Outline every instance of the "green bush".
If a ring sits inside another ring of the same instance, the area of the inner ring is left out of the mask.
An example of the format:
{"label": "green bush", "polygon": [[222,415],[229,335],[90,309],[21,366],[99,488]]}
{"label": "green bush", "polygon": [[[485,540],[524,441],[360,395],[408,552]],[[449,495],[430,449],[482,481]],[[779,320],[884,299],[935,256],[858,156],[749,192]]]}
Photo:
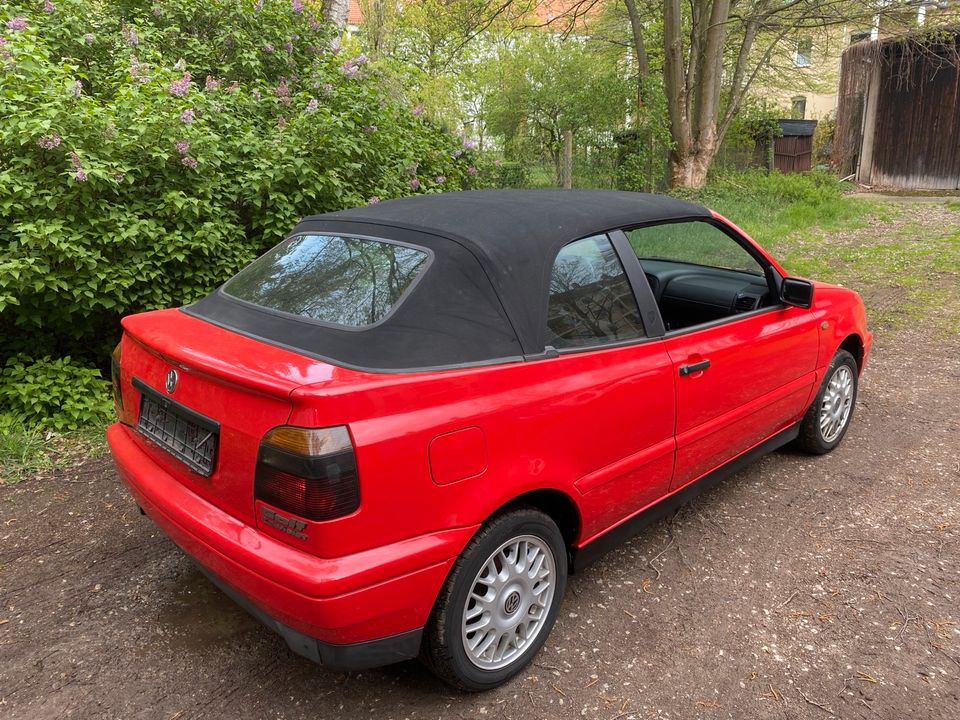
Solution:
{"label": "green bush", "polygon": [[54,359],[47,357],[37,360],[18,355],[8,359],[0,374],[0,433],[12,427],[47,427],[59,430],[74,430],[103,422],[114,412],[108,383],[102,379],[99,371],[78,365],[68,357]]}
{"label": "green bush", "polygon": [[55,0],[51,3],[10,1],[0,9],[0,246],[0,363],[19,352],[102,364],[115,341],[120,314],[190,302],[204,295],[281,238],[301,216],[418,192],[434,192],[477,184],[473,142],[445,133],[422,117],[418,109],[381,91],[375,70],[365,58],[331,50],[331,31],[296,0],[198,0],[95,2],[87,0]]}
{"label": "green bush", "polygon": [[528,168],[524,163],[515,161],[502,161],[497,168],[497,185],[502,188],[523,188],[527,187],[530,181]]}

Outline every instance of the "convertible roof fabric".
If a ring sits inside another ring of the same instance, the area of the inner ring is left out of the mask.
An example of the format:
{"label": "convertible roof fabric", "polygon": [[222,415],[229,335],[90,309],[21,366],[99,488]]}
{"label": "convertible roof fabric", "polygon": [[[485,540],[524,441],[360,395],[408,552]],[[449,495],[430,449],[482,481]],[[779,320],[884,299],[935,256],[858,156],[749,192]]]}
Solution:
{"label": "convertible roof fabric", "polygon": [[383,323],[360,331],[308,323],[236,302],[219,290],[184,311],[215,323],[343,365],[377,371],[425,369],[511,360],[543,353],[549,280],[556,253],[571,241],[614,229],[666,221],[710,218],[708,209],[670,197],[629,192],[565,190],[486,190],[413,196],[302,219],[292,233],[357,234],[420,245],[434,252],[435,261],[418,284]]}

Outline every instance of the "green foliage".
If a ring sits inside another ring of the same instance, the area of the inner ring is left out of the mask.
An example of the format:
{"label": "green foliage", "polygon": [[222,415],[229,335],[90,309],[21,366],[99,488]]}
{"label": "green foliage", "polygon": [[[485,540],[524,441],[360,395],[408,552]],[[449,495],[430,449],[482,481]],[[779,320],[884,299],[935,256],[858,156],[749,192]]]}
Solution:
{"label": "green foliage", "polygon": [[546,33],[529,33],[497,48],[496,57],[486,65],[488,92],[482,105],[482,117],[489,133],[499,139],[508,158],[512,160],[533,160],[546,155],[553,161],[558,175],[565,131],[572,131],[579,147],[609,141],[610,133],[621,125],[628,109],[631,89],[623,74],[618,52],[609,46],[574,37],[564,40]]}
{"label": "green foliage", "polygon": [[836,130],[836,118],[832,113],[819,119],[813,135],[812,143],[812,147],[814,163],[825,163],[829,162]]}
{"label": "green foliage", "polygon": [[749,157],[748,164],[760,164],[755,149],[758,145],[766,156],[763,163],[771,169],[773,165],[773,140],[783,135],[778,120],[789,115],[785,111],[769,104],[763,100],[758,101],[747,99],[742,105],[739,111],[732,121],[723,141],[727,156],[740,156],[742,160]]}
{"label": "green foliage", "polygon": [[515,161],[504,161],[499,163],[496,183],[498,187],[505,188],[521,188],[528,187],[530,181],[528,168],[525,164]]}
{"label": "green foliage", "polygon": [[[479,184],[472,143],[440,130],[404,102],[389,99],[381,89],[376,69],[363,58],[330,51],[331,30],[287,0],[175,0],[171,2],[56,0],[54,12],[43,12],[43,2],[7,2],[0,13],[5,42],[0,48],[0,261],[0,360],[20,352],[100,361],[114,345],[119,314],[189,302],[201,297],[280,239],[301,216],[417,192],[434,192]],[[24,17],[26,27],[18,30],[5,25],[13,17]]]}
{"label": "green foliage", "polygon": [[102,379],[99,371],[77,364],[68,357],[53,359],[46,357],[36,360],[20,355],[8,359],[0,374],[0,407],[4,408],[0,420],[0,431],[21,424],[29,428],[44,426],[59,430],[75,430],[83,427],[102,424],[113,412],[108,383]]}

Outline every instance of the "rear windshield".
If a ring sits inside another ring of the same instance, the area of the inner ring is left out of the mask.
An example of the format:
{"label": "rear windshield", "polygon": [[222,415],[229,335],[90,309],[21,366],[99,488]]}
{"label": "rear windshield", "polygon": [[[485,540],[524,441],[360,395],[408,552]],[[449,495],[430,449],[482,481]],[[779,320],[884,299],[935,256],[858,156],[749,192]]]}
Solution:
{"label": "rear windshield", "polygon": [[377,323],[394,309],[406,291],[426,267],[429,256],[427,251],[390,242],[332,235],[307,234],[293,237],[273,248],[225,284],[222,290],[228,295],[262,307],[340,326],[361,327]]}

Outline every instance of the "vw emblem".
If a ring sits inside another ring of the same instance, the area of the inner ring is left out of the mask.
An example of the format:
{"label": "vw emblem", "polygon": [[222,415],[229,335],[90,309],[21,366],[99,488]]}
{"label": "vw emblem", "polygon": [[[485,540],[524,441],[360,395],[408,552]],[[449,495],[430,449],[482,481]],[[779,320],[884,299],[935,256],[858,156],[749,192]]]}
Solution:
{"label": "vw emblem", "polygon": [[507,614],[512,614],[516,612],[520,606],[521,600],[520,594],[514,590],[506,599],[504,609]]}
{"label": "vw emblem", "polygon": [[178,380],[178,374],[175,369],[171,369],[166,376],[165,383],[165,387],[168,394],[172,394],[175,390],[177,386]]}

